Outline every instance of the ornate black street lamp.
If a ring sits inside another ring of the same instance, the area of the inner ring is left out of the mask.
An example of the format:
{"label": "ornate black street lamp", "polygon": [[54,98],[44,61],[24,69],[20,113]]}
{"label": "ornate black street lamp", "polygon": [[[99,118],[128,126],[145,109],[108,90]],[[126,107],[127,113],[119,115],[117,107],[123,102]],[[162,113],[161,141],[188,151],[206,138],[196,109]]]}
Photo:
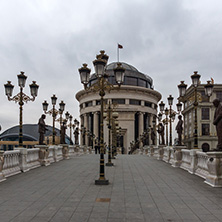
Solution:
{"label": "ornate black street lamp", "polygon": [[[83,64],[83,67],[79,69],[80,76],[81,82],[84,86],[85,90],[91,90],[95,92],[99,92],[100,98],[100,106],[101,104],[100,112],[101,116],[100,131],[100,175],[98,180],[95,180],[95,184],[98,185],[108,185],[109,181],[105,178],[104,155],[104,128],[103,124],[104,114],[104,101],[105,91],[110,91],[114,86],[108,82],[107,77],[105,70],[107,63],[109,57],[105,54],[105,51],[100,51],[100,54],[96,56],[96,60],[93,61],[94,66],[96,75],[97,77],[97,82],[93,85],[89,87],[87,87],[90,77],[90,71],[91,71],[87,66],[87,64]],[[121,65],[121,63],[118,63],[118,66],[114,70],[116,81],[119,86],[123,83],[124,75],[124,69]]]}
{"label": "ornate black street lamp", "polygon": [[20,88],[20,92],[16,95],[12,97],[12,93],[13,91],[14,85],[11,84],[11,81],[8,81],[7,84],[3,85],[5,86],[5,93],[8,98],[9,101],[13,101],[18,102],[20,111],[19,120],[19,147],[23,147],[23,130],[22,126],[23,122],[23,108],[24,102],[33,101],[35,100],[35,97],[37,97],[38,91],[39,86],[37,85],[35,81],[33,81],[33,83],[29,85],[30,87],[30,91],[32,98],[31,98],[23,92],[23,87],[24,89],[27,77],[23,74],[25,73],[21,71],[19,75],[17,75],[18,79],[18,84]]}
{"label": "ornate black street lamp", "polygon": [[108,163],[107,161],[106,166],[113,166],[113,164],[111,160],[111,127],[112,115],[113,111],[111,107],[110,100],[109,102],[107,110],[106,108],[106,113],[104,114],[104,118],[106,119],[108,123],[107,122],[108,128]]}
{"label": "ornate black street lamp", "polygon": [[70,130],[70,143],[71,145],[72,137],[72,127],[74,130],[75,126],[75,120],[73,125],[72,121],[73,117],[70,113],[69,115],[69,111],[68,113],[67,111],[65,115],[66,117],[67,122],[69,119],[69,124],[67,124],[67,128],[68,126]]}
{"label": "ornate black street lamp", "polygon": [[[49,104],[45,100],[42,104],[43,106],[43,110],[45,114],[47,114],[52,115],[53,119],[53,129],[52,144],[55,145],[55,134],[56,136],[55,129],[55,124],[56,116],[60,113],[61,115],[64,111],[65,107],[65,104],[62,100],[59,104],[59,110],[58,110],[55,108],[56,104],[57,98],[54,94],[51,98],[51,100],[52,106],[53,106],[51,110],[47,111],[48,107]],[[62,119],[61,120],[62,122]],[[61,128],[61,125],[60,126]]]}
{"label": "ornate black street lamp", "polygon": [[182,104],[179,102],[176,104],[178,113],[172,109],[173,101],[174,97],[173,99],[172,95],[169,95],[168,100],[169,110],[167,107],[164,111],[165,105],[162,100],[161,103],[159,105],[160,109],[160,113],[158,115],[158,119],[160,122],[164,113],[166,117],[163,121],[163,122],[166,126],[166,145],[168,145],[168,121],[170,126],[169,133],[169,146],[172,146],[172,121],[173,123],[175,119],[175,115],[180,113],[182,108]]}

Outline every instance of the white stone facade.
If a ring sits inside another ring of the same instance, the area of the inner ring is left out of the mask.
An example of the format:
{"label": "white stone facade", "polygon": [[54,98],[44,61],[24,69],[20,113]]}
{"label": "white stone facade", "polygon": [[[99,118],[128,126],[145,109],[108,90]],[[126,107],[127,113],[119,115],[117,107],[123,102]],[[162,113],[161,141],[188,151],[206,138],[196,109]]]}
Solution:
{"label": "white stone facade", "polygon": [[[124,84],[120,88],[116,85],[110,92],[106,92],[104,99],[107,103],[116,104],[118,105],[114,105],[114,109],[119,115],[118,119],[119,125],[122,128],[121,133],[121,143],[124,149],[124,154],[128,153],[130,145],[130,142],[135,141],[148,127],[152,125],[152,120],[156,117],[157,113],[157,104],[161,98],[161,94],[153,89],[152,86],[149,88],[140,86]],[[76,94],[76,98],[79,102],[80,106],[80,114],[81,126],[85,127],[86,131],[89,131],[97,137],[99,137],[100,109],[100,99],[99,92],[94,92],[85,90],[81,90]],[[104,121],[104,142],[108,143],[108,132],[107,123],[108,122]],[[89,141],[89,137],[86,136],[85,143],[80,135],[80,141],[81,145],[88,145],[88,146],[93,144]],[[149,145],[150,141],[146,144]],[[135,76],[136,73],[134,69]]]}

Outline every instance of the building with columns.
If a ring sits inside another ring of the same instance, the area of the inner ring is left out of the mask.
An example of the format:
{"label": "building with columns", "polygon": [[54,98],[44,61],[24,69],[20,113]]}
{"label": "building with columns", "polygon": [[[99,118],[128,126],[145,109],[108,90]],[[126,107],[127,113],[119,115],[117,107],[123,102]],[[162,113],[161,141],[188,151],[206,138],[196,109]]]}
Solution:
{"label": "building with columns", "polygon": [[[161,94],[153,89],[153,79],[147,75],[140,72],[134,67],[126,63],[121,63],[125,70],[124,84],[120,87],[114,87],[110,92],[106,92],[104,99],[106,104],[110,103],[114,108],[115,111],[119,113],[118,120],[119,126],[121,129],[119,143],[125,155],[129,151],[131,142],[138,140],[140,136],[152,126],[153,119],[156,119],[157,111],[157,105],[161,98]],[[88,132],[88,134],[99,138],[100,134],[99,126],[101,121],[100,112],[100,97],[98,92],[82,90],[76,93],[76,99],[79,101],[80,113],[81,128]],[[111,84],[116,85],[113,69],[117,67],[117,63],[114,62],[107,65],[106,72],[108,75],[108,80]],[[80,140],[81,145],[87,145],[92,146],[94,142],[91,137],[81,135]],[[104,119],[104,142],[108,143],[108,130],[106,121]],[[89,86],[93,85],[97,80],[96,75],[94,74],[90,76]],[[151,144],[150,134],[146,140],[147,145]]]}

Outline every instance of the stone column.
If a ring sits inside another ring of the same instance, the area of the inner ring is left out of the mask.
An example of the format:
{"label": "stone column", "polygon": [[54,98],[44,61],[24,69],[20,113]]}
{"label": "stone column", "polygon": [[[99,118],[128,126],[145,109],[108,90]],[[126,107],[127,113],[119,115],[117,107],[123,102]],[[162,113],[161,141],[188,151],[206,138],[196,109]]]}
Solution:
{"label": "stone column", "polygon": [[[82,115],[84,116],[84,125],[86,132],[88,129],[88,115],[86,114]],[[89,136],[85,135],[85,145],[88,146],[88,137]]]}
{"label": "stone column", "polygon": [[139,115],[139,135],[143,135],[142,134],[144,131],[144,126],[143,122],[144,116],[142,112],[140,112]]}
{"label": "stone column", "polygon": [[[148,120],[148,127],[152,126],[151,125],[151,120],[152,118],[151,117],[153,116],[149,115]],[[152,145],[151,134],[151,130],[149,130],[149,145]]]}
{"label": "stone column", "polygon": [[[139,114],[139,127],[138,125],[139,131],[139,137],[143,134],[144,130],[144,115],[141,111]],[[139,147],[142,148],[143,144],[141,141]]]}
{"label": "stone column", "polygon": [[[83,129],[82,128],[83,125],[84,127],[84,118],[82,114],[80,117],[80,126],[79,130]],[[82,133],[80,133],[80,144],[82,147],[83,144]]]}

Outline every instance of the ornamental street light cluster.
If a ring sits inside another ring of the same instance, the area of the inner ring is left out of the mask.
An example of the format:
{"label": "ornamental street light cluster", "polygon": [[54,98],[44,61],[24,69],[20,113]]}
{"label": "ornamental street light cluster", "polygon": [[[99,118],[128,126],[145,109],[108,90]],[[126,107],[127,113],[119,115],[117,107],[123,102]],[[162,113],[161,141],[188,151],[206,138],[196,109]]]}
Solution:
{"label": "ornamental street light cluster", "polygon": [[[173,99],[172,95],[169,95],[168,100],[169,109],[164,107],[166,106],[165,105],[162,100],[160,104],[159,103],[160,113],[158,115],[158,120],[160,121],[162,120],[162,116],[164,113],[166,117],[163,121],[163,122],[166,126],[166,145],[172,146],[172,122],[174,122],[176,114],[180,114],[180,113],[182,109],[182,105],[179,101],[176,105],[177,107],[177,112],[172,109],[173,101],[174,97]],[[169,144],[168,141],[168,122],[170,126],[169,133]]]}
{"label": "ornamental street light cluster", "polygon": [[72,123],[73,117],[68,111],[65,113],[67,123],[69,119],[69,123],[67,125],[68,128],[69,126],[70,134],[70,143],[71,145],[72,137],[72,128],[74,130],[79,126],[79,122],[76,118]]}
{"label": "ornamental street light cluster", "polygon": [[[89,87],[88,85],[90,78],[90,74],[91,70],[87,67],[87,64],[83,64],[83,66],[79,70],[81,82],[84,86],[85,90],[91,90],[95,92],[99,92],[100,97],[100,101],[101,109],[100,107],[101,120],[103,120],[104,112],[104,99],[105,93],[106,91],[110,91],[114,86],[108,82],[107,78],[108,76],[106,73],[106,67],[108,60],[109,56],[104,53],[106,52],[102,50],[99,55],[96,56],[96,60],[93,61],[94,66],[97,79],[96,83]],[[103,121],[101,121],[100,128],[100,172],[99,179],[95,181],[96,186],[97,185],[108,185],[109,181],[105,178],[104,155],[104,142]],[[121,63],[118,63],[118,66],[114,69],[114,73],[116,81],[119,86],[123,83],[124,77],[124,69],[121,65]]]}
{"label": "ornamental street light cluster", "polygon": [[[198,95],[198,87],[200,84],[200,79],[201,75],[198,74],[198,71],[194,71],[194,73],[195,74],[191,75],[192,83],[192,87],[194,87],[194,94],[190,99],[191,102],[193,102],[193,104],[195,112],[194,132],[194,149],[198,149],[198,134],[197,115],[197,111],[198,103],[201,99],[201,95]],[[183,99],[186,94],[187,90],[186,92],[187,85],[183,82],[185,81],[181,81],[181,82],[178,86],[179,91],[179,95],[180,99]],[[204,85],[205,91],[205,95],[209,97],[212,95],[213,89],[213,83],[212,85],[211,81],[207,81],[207,83],[208,84]]]}
{"label": "ornamental street light cluster", "polygon": [[[55,134],[56,136],[55,127],[55,123],[56,117],[59,113],[61,117],[61,120],[59,121],[62,121],[62,113],[64,112],[65,106],[65,104],[62,100],[59,104],[59,108],[58,110],[55,108],[57,100],[57,98],[54,94],[51,98],[52,107],[53,108],[48,111],[47,112],[48,108],[48,104],[49,105],[46,100],[42,103],[43,107],[43,110],[45,114],[47,114],[52,115],[53,121],[53,131],[52,140],[52,144],[55,145]],[[61,124],[61,122],[59,123]],[[61,125],[59,126],[61,127]]]}
{"label": "ornamental street light cluster", "polygon": [[9,101],[13,101],[19,104],[20,113],[19,118],[19,147],[23,147],[23,126],[22,128],[23,122],[23,108],[24,102],[33,101],[34,101],[37,96],[39,87],[34,80],[32,83],[33,84],[28,85],[30,86],[30,92],[32,97],[30,97],[23,92],[23,87],[24,89],[27,77],[27,76],[23,74],[25,73],[21,71],[19,75],[17,75],[18,79],[18,85],[20,88],[20,92],[16,95],[12,97],[12,93],[13,91],[14,85],[11,84],[11,81],[9,81],[4,85],[5,89],[5,93]]}

